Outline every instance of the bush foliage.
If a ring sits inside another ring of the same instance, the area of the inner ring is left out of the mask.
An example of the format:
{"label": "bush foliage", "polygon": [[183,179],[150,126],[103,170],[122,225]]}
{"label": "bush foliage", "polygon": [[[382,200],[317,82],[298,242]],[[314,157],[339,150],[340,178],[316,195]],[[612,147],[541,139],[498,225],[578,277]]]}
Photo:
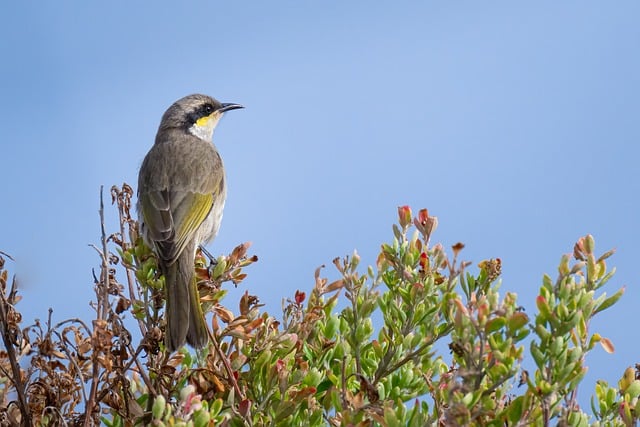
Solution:
{"label": "bush foliage", "polygon": [[211,338],[209,347],[195,353],[184,349],[169,355],[163,347],[163,284],[153,252],[142,243],[130,213],[133,191],[127,184],[111,189],[112,200],[118,211],[121,229],[109,236],[104,229],[104,210],[101,206],[102,234],[100,245],[95,247],[101,262],[100,276],[95,278],[95,319],[88,323],[81,319],[39,322],[25,327],[17,307],[20,297],[4,263],[8,256],[0,258],[0,324],[5,350],[0,353],[0,422],[4,425],[56,425],[315,426],[462,426],[635,425],[640,412],[638,368],[625,369],[616,388],[599,380],[588,415],[577,403],[578,387],[586,371],[585,356],[598,344],[611,353],[614,347],[608,339],[589,330],[592,317],[614,305],[623,294],[623,288],[609,296],[601,289],[615,273],[605,264],[612,251],[597,256],[593,237],[588,234],[575,244],[572,255],[562,255],[556,280],[544,274],[535,303],[536,313],[524,310],[513,292],[500,293],[501,259],[488,259],[473,267],[459,258],[464,245],[455,243],[449,256],[443,245],[430,243],[438,221],[423,208],[415,217],[409,207],[400,207],[391,242],[383,244],[375,266],[361,269],[357,253],[333,261],[339,277],[330,283],[317,268],[314,287],[299,291],[284,303],[282,314],[277,317],[263,311],[257,297],[245,292],[236,311],[224,305],[225,283],[239,284],[246,276],[245,269],[258,259],[248,255],[249,244],[238,245],[230,254],[207,262],[207,253],[197,256],[196,267],[202,304],[209,314]]}

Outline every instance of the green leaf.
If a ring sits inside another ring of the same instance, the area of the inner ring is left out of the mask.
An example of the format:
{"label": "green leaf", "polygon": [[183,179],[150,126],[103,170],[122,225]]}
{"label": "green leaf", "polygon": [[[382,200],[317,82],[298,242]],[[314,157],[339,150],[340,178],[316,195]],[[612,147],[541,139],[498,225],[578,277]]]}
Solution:
{"label": "green leaf", "polygon": [[511,423],[511,424],[516,425],[521,419],[523,412],[523,407],[524,397],[520,396],[513,400],[512,400],[506,412],[507,418]]}
{"label": "green leaf", "polygon": [[594,311],[593,315],[605,310],[610,307],[614,305],[622,296],[625,292],[625,287],[621,287],[615,294],[608,298],[603,301]]}
{"label": "green leaf", "polygon": [[294,411],[296,406],[294,402],[286,400],[280,403],[276,412],[275,418],[275,422],[280,422],[290,416]]}
{"label": "green leaf", "polygon": [[511,335],[515,334],[518,330],[526,325],[529,321],[528,316],[523,312],[516,312],[511,315],[507,321],[507,325],[509,334]]}
{"label": "green leaf", "polygon": [[486,323],[485,328],[485,332],[488,334],[492,333],[499,330],[500,329],[507,323],[506,319],[503,317],[498,317],[491,319]]}
{"label": "green leaf", "polygon": [[640,380],[635,380],[625,389],[624,394],[629,396],[632,399],[637,398],[640,394]]}
{"label": "green leaf", "polygon": [[539,311],[540,317],[544,320],[550,322],[554,315],[553,314],[547,300],[544,296],[540,295],[536,298],[536,305]]}
{"label": "green leaf", "polygon": [[222,409],[224,403],[222,399],[218,398],[211,404],[210,411],[210,415],[214,416],[218,415]]}
{"label": "green leaf", "polygon": [[225,270],[227,266],[227,260],[223,257],[222,256],[217,259],[217,262],[211,274],[212,277],[216,278],[220,277]]}
{"label": "green leaf", "polygon": [[534,342],[532,342],[530,347],[530,351],[534,360],[535,361],[537,366],[542,369],[544,366],[547,356],[541,351],[539,346]]}
{"label": "green leaf", "polygon": [[152,414],[154,419],[157,420],[162,420],[166,405],[166,401],[163,395],[159,395],[157,396],[156,396],[153,402],[152,409]]}
{"label": "green leaf", "polygon": [[193,420],[194,424],[195,427],[207,427],[209,424],[211,420],[209,412],[203,410],[199,410],[201,411],[196,412]]}
{"label": "green leaf", "polygon": [[329,389],[333,386],[333,382],[329,379],[325,379],[325,380],[319,383],[316,388],[316,395],[319,396]]}

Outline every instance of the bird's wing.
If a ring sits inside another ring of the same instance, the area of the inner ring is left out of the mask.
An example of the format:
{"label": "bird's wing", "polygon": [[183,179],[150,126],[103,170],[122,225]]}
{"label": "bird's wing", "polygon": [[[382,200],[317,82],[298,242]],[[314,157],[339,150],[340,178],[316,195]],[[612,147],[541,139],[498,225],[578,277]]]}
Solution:
{"label": "bird's wing", "polygon": [[178,204],[173,205],[173,210],[174,222],[178,217],[181,221],[174,223],[176,232],[175,237],[175,243],[176,247],[175,252],[171,258],[177,258],[184,248],[194,237],[198,229],[212,209],[214,201],[214,196],[211,192],[206,194],[189,192],[181,194],[181,199]]}
{"label": "bird's wing", "polygon": [[148,235],[150,239],[155,242],[164,241],[172,238],[174,226],[170,206],[170,199],[167,191],[150,191],[143,194],[139,194],[141,212]]}
{"label": "bird's wing", "polygon": [[189,192],[170,192],[165,190],[148,192],[142,196],[143,214],[148,235],[155,243],[160,256],[169,263],[174,262],[182,252],[187,244],[194,236],[196,232],[211,210],[213,203],[213,194],[205,194]]}

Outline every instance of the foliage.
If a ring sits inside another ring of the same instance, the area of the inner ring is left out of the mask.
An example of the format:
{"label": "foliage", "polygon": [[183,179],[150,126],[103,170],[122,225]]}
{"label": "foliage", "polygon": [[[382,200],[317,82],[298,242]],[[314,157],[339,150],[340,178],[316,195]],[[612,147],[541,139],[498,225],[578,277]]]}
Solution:
{"label": "foliage", "polygon": [[[101,259],[101,275],[95,279],[95,317],[90,326],[80,319],[35,324],[22,328],[15,278],[11,281],[0,257],[0,324],[5,350],[0,353],[0,423],[14,425],[82,425],[287,426],[462,426],[635,425],[640,410],[638,368],[626,369],[617,388],[598,382],[589,417],[577,404],[577,388],[586,371],[585,355],[598,344],[613,352],[612,342],[589,329],[591,318],[619,301],[623,288],[608,297],[601,289],[614,274],[605,265],[612,252],[595,256],[594,239],[588,235],[577,241],[572,256],[563,255],[555,282],[545,274],[531,319],[512,292],[500,293],[501,259],[482,260],[475,275],[466,270],[471,264],[457,260],[465,245],[453,245],[451,259],[442,245],[429,243],[438,221],[423,208],[415,218],[407,206],[398,208],[399,223],[393,226],[394,241],[383,245],[375,265],[360,273],[358,253],[333,261],[340,277],[332,283],[321,276],[321,267],[316,272],[315,285],[307,292],[299,291],[284,304],[281,321],[262,311],[257,297],[244,293],[237,312],[223,305],[225,281],[238,285],[246,276],[243,269],[257,260],[244,244],[208,264],[205,255],[198,255],[196,263],[201,301],[211,320],[210,346],[194,354],[186,349],[168,355],[163,344],[163,284],[153,252],[142,243],[130,213],[132,189],[126,185],[110,190],[120,218],[120,231],[106,236],[101,206],[102,233],[101,246],[95,248]],[[530,355],[536,370],[528,373],[521,364]],[[126,285],[118,280],[124,274]]]}

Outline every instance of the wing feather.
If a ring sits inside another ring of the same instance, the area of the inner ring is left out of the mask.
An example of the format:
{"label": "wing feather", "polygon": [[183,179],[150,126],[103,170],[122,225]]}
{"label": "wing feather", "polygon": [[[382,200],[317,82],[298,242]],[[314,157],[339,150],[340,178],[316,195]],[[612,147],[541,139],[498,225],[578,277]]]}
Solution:
{"label": "wing feather", "polygon": [[154,242],[161,257],[170,264],[175,262],[186,246],[194,237],[198,229],[209,213],[213,205],[213,194],[206,194],[186,192],[165,192],[152,192],[145,194],[142,204],[145,224],[149,238]]}

